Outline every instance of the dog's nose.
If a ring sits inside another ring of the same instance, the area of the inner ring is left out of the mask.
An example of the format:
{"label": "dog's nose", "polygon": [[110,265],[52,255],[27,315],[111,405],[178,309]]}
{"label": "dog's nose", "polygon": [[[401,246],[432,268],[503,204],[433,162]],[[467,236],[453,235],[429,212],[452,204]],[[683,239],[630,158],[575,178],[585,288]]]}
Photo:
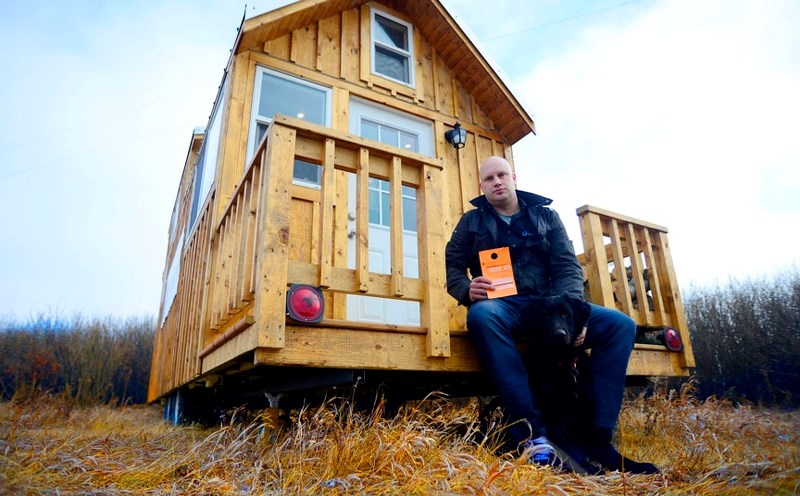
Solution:
{"label": "dog's nose", "polygon": [[565,343],[568,339],[568,333],[563,329],[557,329],[555,333],[556,337],[562,339]]}

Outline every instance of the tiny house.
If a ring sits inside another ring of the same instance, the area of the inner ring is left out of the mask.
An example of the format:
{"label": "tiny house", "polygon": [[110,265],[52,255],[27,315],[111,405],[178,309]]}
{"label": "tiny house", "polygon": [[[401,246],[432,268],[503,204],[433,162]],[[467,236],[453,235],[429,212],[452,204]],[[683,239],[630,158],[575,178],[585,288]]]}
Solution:
{"label": "tiny house", "polygon": [[[504,156],[513,164],[512,145],[535,130],[534,122],[459,25],[438,0],[303,0],[242,21],[206,128],[195,130],[191,138],[172,214],[148,396],[149,400],[168,399],[168,410],[177,411],[176,401],[224,393],[230,397],[267,397],[354,382],[395,384],[428,388],[458,384],[470,387],[481,370],[465,330],[465,311],[445,291],[444,247],[455,224],[478,191],[478,165],[490,155]],[[628,375],[686,375],[694,363],[665,228],[589,206],[579,208],[585,251],[579,258],[585,269],[588,296],[595,302],[625,310],[646,331],[662,332],[662,339],[636,345]],[[313,318],[287,310],[287,296],[296,295],[301,306],[313,299]]]}

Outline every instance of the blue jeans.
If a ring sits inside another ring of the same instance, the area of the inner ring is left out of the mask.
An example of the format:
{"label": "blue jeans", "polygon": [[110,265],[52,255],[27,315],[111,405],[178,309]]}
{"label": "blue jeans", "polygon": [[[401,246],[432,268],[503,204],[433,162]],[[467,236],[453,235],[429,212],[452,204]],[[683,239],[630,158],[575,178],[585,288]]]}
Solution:
{"label": "blue jeans", "polygon": [[[509,433],[515,442],[522,442],[529,438],[546,434],[534,397],[529,387],[527,370],[516,344],[516,339],[525,324],[521,319],[530,297],[519,295],[502,298],[476,301],[469,307],[467,315],[467,327],[483,367],[496,386],[510,424]],[[634,321],[622,312],[592,304],[583,348],[591,348],[590,371],[591,383],[587,385],[592,394],[591,402],[596,406],[592,415],[594,428],[614,432],[623,399],[627,365],[633,347],[636,328]],[[528,425],[519,420],[527,421]]]}

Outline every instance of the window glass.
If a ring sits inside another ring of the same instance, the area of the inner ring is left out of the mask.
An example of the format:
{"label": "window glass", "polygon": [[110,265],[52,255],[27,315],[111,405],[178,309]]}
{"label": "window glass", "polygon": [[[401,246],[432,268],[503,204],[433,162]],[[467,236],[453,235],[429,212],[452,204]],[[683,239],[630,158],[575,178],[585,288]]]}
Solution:
{"label": "window glass", "polygon": [[294,179],[304,182],[315,184],[320,184],[321,180],[321,173],[322,169],[321,166],[300,160],[295,160],[294,165],[294,171],[293,175]]}
{"label": "window glass", "polygon": [[258,110],[259,116],[270,120],[278,113],[306,120],[321,125],[326,125],[326,91],[305,84],[297,83],[281,77],[265,72],[262,78]]}
{"label": "window glass", "polygon": [[403,226],[404,230],[408,231],[417,232],[416,200],[416,189],[406,186],[402,186],[402,193],[403,197],[402,204],[402,212]]}
{"label": "window glass", "polygon": [[406,27],[399,23],[378,14],[375,15],[376,27],[375,39],[383,44],[408,51],[408,31]]}
{"label": "window glass", "polygon": [[[330,92],[328,88],[321,86],[286,75],[259,68],[257,76],[253,107],[251,142],[248,149],[250,158],[266,133],[275,114],[282,114],[324,126],[328,126]],[[292,178],[299,184],[314,187],[320,186],[321,166],[296,159]]]}
{"label": "window glass", "polygon": [[408,56],[394,52],[379,46],[375,46],[375,71],[380,74],[401,81],[408,83],[410,79],[409,71]]}
{"label": "window glass", "polygon": [[404,132],[399,132],[399,147],[411,151],[419,151],[418,136],[414,135]]}
{"label": "window glass", "polygon": [[366,120],[362,120],[361,127],[361,137],[375,141],[379,141],[379,124],[371,122]]}
{"label": "window glass", "polygon": [[401,20],[373,11],[371,28],[372,58],[372,69],[374,73],[413,87],[413,42],[411,25]]}
{"label": "window glass", "polygon": [[396,147],[399,146],[399,135],[398,130],[387,126],[381,126],[380,133],[380,142]]}
{"label": "window glass", "polygon": [[369,223],[379,225],[381,224],[380,204],[379,197],[379,193],[371,189],[370,188],[369,197]]}

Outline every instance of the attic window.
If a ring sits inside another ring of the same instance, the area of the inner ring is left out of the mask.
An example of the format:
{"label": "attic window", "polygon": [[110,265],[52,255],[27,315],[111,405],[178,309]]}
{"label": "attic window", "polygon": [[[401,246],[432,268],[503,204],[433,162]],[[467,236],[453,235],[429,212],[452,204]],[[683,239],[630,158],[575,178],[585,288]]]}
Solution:
{"label": "attic window", "polygon": [[371,10],[372,19],[371,30],[372,65],[371,69],[373,73],[408,86],[414,86],[413,41],[413,35],[412,26],[408,23],[384,13]]}

